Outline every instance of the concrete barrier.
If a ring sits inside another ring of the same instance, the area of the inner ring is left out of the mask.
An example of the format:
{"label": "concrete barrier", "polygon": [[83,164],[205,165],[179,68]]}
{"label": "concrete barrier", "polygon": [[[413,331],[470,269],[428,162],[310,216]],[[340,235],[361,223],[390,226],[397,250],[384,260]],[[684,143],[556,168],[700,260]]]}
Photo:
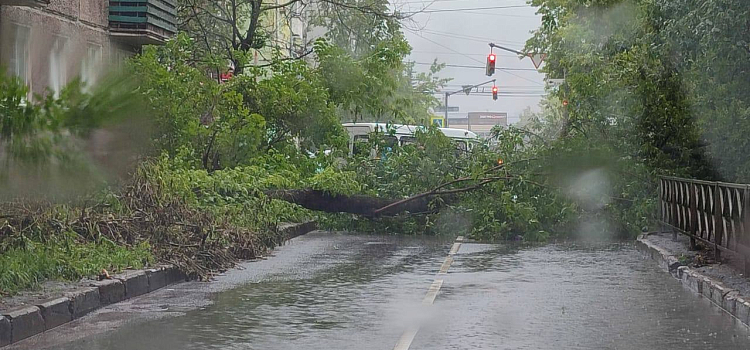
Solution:
{"label": "concrete barrier", "polygon": [[105,280],[94,282],[89,285],[95,287],[99,289],[99,293],[101,305],[107,305],[121,301],[125,299],[125,287],[121,280],[114,279],[105,279]]}
{"label": "concrete barrier", "polygon": [[11,343],[11,326],[10,319],[4,316],[0,316],[0,347],[8,345]]}
{"label": "concrete barrier", "polygon": [[2,315],[11,320],[10,321],[11,327],[11,342],[17,342],[36,334],[44,331],[45,329],[44,321],[38,306],[24,306],[7,311]]}
{"label": "concrete barrier", "polygon": [[279,224],[279,231],[286,241],[308,233],[312,231],[317,230],[317,221],[308,221],[301,223],[295,223]]}
{"label": "concrete barrier", "polygon": [[735,296],[735,313],[732,314],[739,319],[739,320],[745,324],[750,324],[750,303],[744,297],[740,296]]}
{"label": "concrete barrier", "polygon": [[49,330],[83,316],[101,307],[150,292],[174,283],[183,282],[187,276],[174,266],[161,266],[153,269],[128,271],[117,275],[112,279],[92,282],[89,287],[80,288],[64,293],[63,296],[43,301],[34,306],[27,306],[0,312],[0,347],[14,343],[39,333]]}
{"label": "concrete barrier", "polygon": [[48,330],[70,321],[73,319],[72,311],[70,306],[71,302],[70,298],[66,297],[60,297],[37,304],[40,309],[45,325],[45,330]]}
{"label": "concrete barrier", "polygon": [[150,292],[164,287],[169,284],[167,278],[167,272],[165,271],[166,267],[164,265],[160,267],[146,270],[145,273],[147,277],[148,281],[148,292]]}
{"label": "concrete barrier", "polygon": [[647,239],[645,235],[641,235],[636,242],[636,249],[657,262],[658,266],[667,271],[680,281],[685,288],[689,289],[702,296],[735,317],[746,326],[750,326],[750,303],[747,297],[740,295],[738,291],[730,289],[720,282],[686,266],[678,266],[674,268],[680,262],[677,258],[673,256],[666,250],[657,246]]}
{"label": "concrete barrier", "polygon": [[127,299],[141,295],[149,292],[149,280],[146,271],[142,271],[130,271],[114,276],[114,278],[118,280],[123,284],[124,288],[124,298]]}
{"label": "concrete barrier", "polygon": [[99,289],[95,287],[85,287],[64,294],[66,297],[70,298],[71,302],[69,307],[73,318],[79,318],[101,306],[100,300]]}

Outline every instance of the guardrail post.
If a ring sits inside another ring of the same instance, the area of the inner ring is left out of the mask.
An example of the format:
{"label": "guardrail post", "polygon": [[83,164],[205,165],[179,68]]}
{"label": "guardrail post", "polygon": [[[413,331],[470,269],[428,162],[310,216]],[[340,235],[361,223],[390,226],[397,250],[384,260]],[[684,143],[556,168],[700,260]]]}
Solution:
{"label": "guardrail post", "polygon": [[695,237],[697,233],[698,220],[697,217],[697,194],[696,187],[694,182],[690,182],[689,187],[689,214],[690,216],[689,231],[691,235],[690,238],[690,250],[696,250],[696,241]]}
{"label": "guardrail post", "polygon": [[719,248],[722,244],[723,228],[723,222],[722,209],[721,209],[723,202],[721,192],[720,182],[716,182],[714,186],[714,211],[713,215],[714,227],[714,247],[715,259],[718,264],[721,258],[721,252]]}
{"label": "guardrail post", "polygon": [[680,183],[676,181],[672,181],[672,185],[669,186],[673,195],[669,198],[673,201],[669,204],[671,205],[672,216],[669,221],[672,226],[672,240],[677,241],[677,228],[680,227],[680,222],[679,211],[677,206],[679,199],[680,187]]}
{"label": "guardrail post", "polygon": [[[750,208],[748,207],[750,204],[750,185],[746,185],[744,190],[742,204],[742,210],[739,212],[742,217],[742,224],[740,232],[739,242],[743,245],[749,241],[748,237],[750,229]],[[747,276],[748,271],[750,271],[750,263],[748,255],[744,251],[742,255],[743,261],[744,272]]]}

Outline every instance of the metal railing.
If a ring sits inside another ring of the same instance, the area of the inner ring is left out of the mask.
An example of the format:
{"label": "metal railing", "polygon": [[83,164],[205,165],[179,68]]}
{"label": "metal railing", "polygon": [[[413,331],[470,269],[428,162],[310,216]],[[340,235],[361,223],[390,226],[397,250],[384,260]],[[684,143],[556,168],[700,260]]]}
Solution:
{"label": "metal railing", "polygon": [[696,239],[714,248],[717,262],[721,257],[721,252],[729,252],[741,256],[746,270],[750,256],[750,200],[750,185],[696,180],[672,177],[659,177],[659,197],[661,222],[676,232],[680,232],[690,237],[691,248],[695,249]]}

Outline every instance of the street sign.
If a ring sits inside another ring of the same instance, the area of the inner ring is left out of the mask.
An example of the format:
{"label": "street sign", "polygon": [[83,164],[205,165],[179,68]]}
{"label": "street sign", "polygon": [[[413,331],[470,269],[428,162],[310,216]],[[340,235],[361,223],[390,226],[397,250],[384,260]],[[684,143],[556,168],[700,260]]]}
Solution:
{"label": "street sign", "polygon": [[536,69],[538,69],[546,57],[546,53],[528,53],[527,56],[530,57]]}
{"label": "street sign", "polygon": [[432,118],[431,116],[431,121],[430,123],[439,127],[444,127],[445,123],[445,119],[446,118],[442,117],[433,116]]}
{"label": "street sign", "polygon": [[474,87],[475,86],[469,85],[462,85],[462,88],[465,94],[468,95],[470,94]]}
{"label": "street sign", "polygon": [[547,82],[550,87],[557,87],[561,85],[565,82],[565,79],[546,79]]}
{"label": "street sign", "polygon": [[[444,113],[445,111],[445,107],[443,106],[438,106],[434,107],[434,112],[439,113]],[[459,112],[459,107],[457,106],[449,106],[448,108],[448,112]]]}

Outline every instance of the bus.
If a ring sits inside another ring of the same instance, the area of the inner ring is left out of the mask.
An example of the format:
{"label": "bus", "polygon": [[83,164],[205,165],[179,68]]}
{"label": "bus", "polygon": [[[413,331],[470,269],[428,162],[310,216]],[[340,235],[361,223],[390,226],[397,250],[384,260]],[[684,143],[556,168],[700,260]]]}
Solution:
{"label": "bus", "polygon": [[[369,148],[370,133],[380,133],[386,147],[392,148],[396,146],[401,146],[416,142],[415,132],[418,130],[424,130],[425,126],[394,124],[372,123],[345,123],[341,125],[346,129],[349,136],[349,154],[365,154],[369,153],[374,159],[377,155],[377,150]],[[467,130],[451,128],[439,128],[439,130],[453,141],[457,148],[463,151],[470,151],[480,140],[476,133]]]}

